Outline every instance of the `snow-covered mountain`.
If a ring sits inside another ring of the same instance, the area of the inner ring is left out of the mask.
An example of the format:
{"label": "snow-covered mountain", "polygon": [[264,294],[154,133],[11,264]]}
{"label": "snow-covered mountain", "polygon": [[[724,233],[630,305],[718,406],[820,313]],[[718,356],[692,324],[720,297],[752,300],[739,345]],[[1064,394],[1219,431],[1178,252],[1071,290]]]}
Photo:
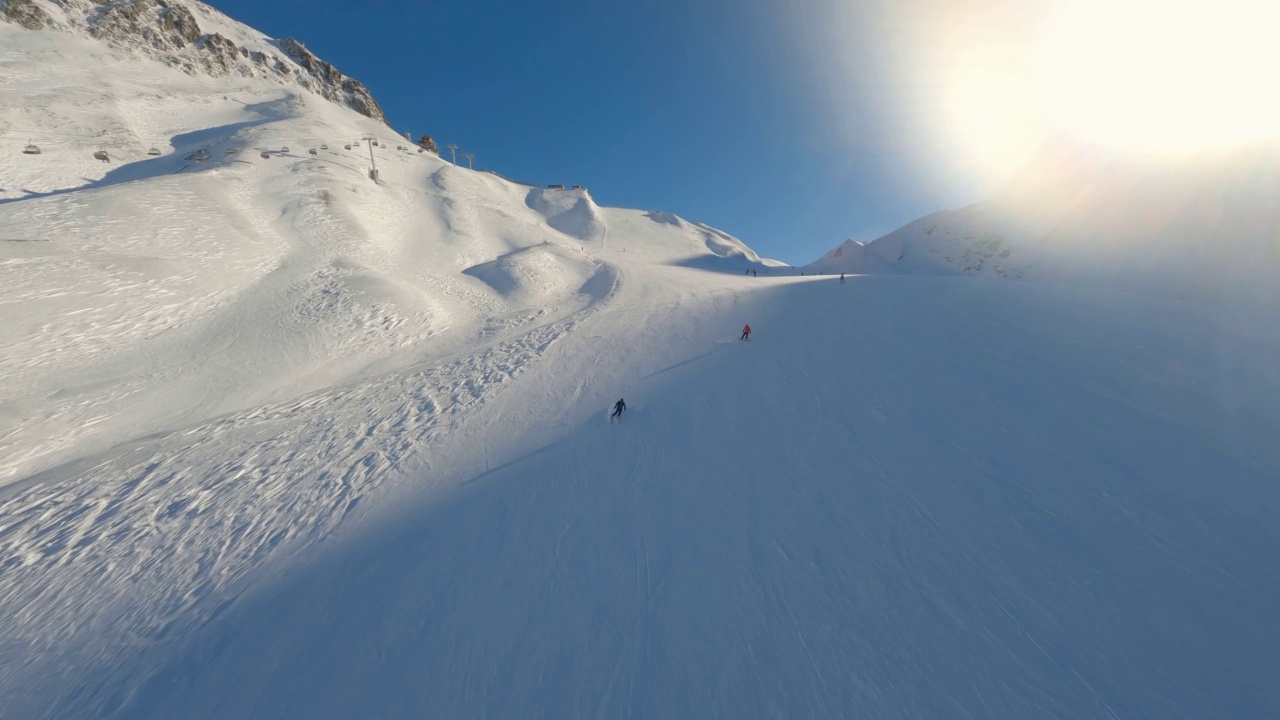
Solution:
{"label": "snow-covered mountain", "polygon": [[[213,70],[177,4],[6,2],[0,30],[0,569],[0,718],[690,717],[1270,717],[1280,712],[1272,658],[1280,641],[1277,513],[1280,469],[1280,313],[1274,306],[1207,303],[1097,283],[1085,286],[929,275],[835,279],[743,272],[777,266],[728,234],[666,212],[599,207],[586,189],[534,188],[420,153],[343,96],[252,61],[277,45],[195,3],[184,4],[201,29],[234,43],[237,71]],[[130,18],[139,26],[110,41],[92,31]],[[613,425],[607,409],[622,396],[629,410]]]}
{"label": "snow-covered mountain", "polygon": [[1122,155],[1064,140],[1052,142],[994,198],[960,210],[932,213],[872,242],[847,241],[804,269],[820,272],[881,273],[984,274],[1006,277],[1083,277],[1137,280],[1157,279],[1161,283],[1214,288],[1252,278],[1265,285],[1280,279],[1280,146],[1268,145],[1168,159]]}
{"label": "snow-covered mountain", "polygon": [[[383,111],[363,84],[320,59],[294,38],[271,39],[197,0],[111,0],[103,3],[92,0],[0,0],[0,18],[33,32],[63,33],[102,42],[114,57],[126,60],[147,57],[195,76],[272,79],[282,85],[303,88],[377,120],[384,120]],[[15,40],[5,48],[10,54],[39,50],[54,51],[69,38],[55,37],[42,42],[30,37]],[[98,73],[107,74],[110,63]]]}

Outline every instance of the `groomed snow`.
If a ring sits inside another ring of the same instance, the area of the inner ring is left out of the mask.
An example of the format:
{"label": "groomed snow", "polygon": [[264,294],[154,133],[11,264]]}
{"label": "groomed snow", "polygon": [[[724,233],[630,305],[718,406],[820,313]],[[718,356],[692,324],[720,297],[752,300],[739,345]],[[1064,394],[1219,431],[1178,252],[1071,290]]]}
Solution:
{"label": "groomed snow", "polygon": [[[26,138],[7,131],[0,151],[0,653],[0,718],[702,717],[1242,718],[1280,715],[1276,647],[1280,646],[1280,485],[1280,312],[1247,296],[1218,304],[1143,288],[935,276],[787,277],[730,235],[662,212],[599,208],[586,191],[541,191],[405,150],[391,130],[318,98],[259,81],[197,79],[145,61],[94,55],[89,41],[0,25],[0,89],[25,103],[0,107],[0,121],[37,121],[50,132],[42,156],[21,155]],[[100,164],[82,133],[100,125],[131,129],[115,162]],[[343,145],[374,133],[381,184],[367,179],[368,148]],[[607,408],[621,395],[630,407],[621,424],[607,423]],[[148,157],[143,136],[169,136],[165,155]]]}

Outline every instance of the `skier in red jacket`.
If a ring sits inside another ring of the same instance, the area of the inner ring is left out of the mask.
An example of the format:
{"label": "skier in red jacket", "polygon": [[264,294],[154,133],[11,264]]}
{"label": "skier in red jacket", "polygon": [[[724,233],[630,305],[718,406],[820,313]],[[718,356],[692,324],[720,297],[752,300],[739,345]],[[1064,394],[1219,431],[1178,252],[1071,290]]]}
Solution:
{"label": "skier in red jacket", "polygon": [[749,340],[749,336],[751,332],[751,328],[749,324],[745,324],[742,335],[740,340]]}

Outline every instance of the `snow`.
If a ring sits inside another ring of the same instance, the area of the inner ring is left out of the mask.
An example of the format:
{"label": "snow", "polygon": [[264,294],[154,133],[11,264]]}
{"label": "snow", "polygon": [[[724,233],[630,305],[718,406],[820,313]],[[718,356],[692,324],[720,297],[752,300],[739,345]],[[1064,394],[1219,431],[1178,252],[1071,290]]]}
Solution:
{"label": "snow", "polygon": [[1280,274],[1280,145],[1268,144],[1199,154],[1174,160],[1140,155],[1105,154],[1094,147],[1064,138],[1050,144],[994,198],[957,211],[942,211],[926,216],[868,244],[849,240],[803,270],[830,273],[964,274],[1109,283],[1138,283],[1162,291],[1176,290],[1210,295],[1250,292],[1254,301],[1274,302],[1273,288]]}
{"label": "snow", "polygon": [[548,225],[578,240],[595,245],[603,245],[607,237],[607,226],[601,215],[600,210],[585,189],[548,189],[537,188],[530,190],[527,201],[529,207],[545,216]]}
{"label": "snow", "polygon": [[[1126,285],[921,273],[797,278],[726,233],[664,212],[598,207],[585,190],[532,189],[424,154],[375,148],[381,183],[367,179],[368,148],[342,149],[364,133],[398,144],[391,130],[320,98],[263,80],[196,78],[145,60],[102,54],[77,34],[32,33],[0,23],[0,83],[19,102],[0,109],[8,126],[45,128],[44,155],[21,155],[27,138],[9,130],[0,140],[0,618],[0,718],[677,717],[1270,717],[1280,712],[1277,672],[1280,512],[1280,308],[1246,293],[1221,303]],[[91,160],[101,136],[119,139],[110,165]],[[153,135],[170,138],[161,158],[144,154]],[[619,425],[606,420],[618,396],[630,407]],[[207,163],[184,158],[208,147]]]}

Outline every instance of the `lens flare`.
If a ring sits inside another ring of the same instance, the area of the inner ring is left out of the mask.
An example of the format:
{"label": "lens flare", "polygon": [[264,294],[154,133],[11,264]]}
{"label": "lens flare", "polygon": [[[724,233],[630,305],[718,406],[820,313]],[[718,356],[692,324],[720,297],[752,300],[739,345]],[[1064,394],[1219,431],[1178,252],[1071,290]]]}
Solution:
{"label": "lens flare", "polygon": [[1280,24],[1280,5],[1254,0],[1104,0],[1083,0],[1064,7],[1044,22],[1045,39],[1038,54],[1042,106],[1051,119],[1085,139],[1114,147],[1170,153],[1215,148],[1273,137],[1280,128],[1280,96],[1274,92],[1274,74],[1280,66],[1280,46],[1271,35]]}

